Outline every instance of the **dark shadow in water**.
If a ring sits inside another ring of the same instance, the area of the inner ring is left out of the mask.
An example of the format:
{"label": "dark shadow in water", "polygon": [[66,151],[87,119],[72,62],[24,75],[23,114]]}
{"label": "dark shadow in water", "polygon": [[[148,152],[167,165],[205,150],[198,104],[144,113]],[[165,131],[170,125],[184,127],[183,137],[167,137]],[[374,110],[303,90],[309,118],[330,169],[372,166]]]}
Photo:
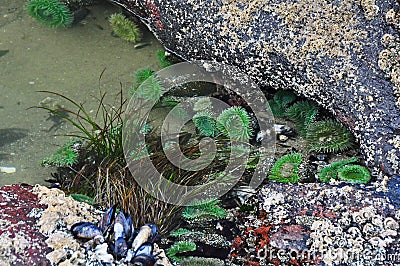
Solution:
{"label": "dark shadow in water", "polygon": [[[21,128],[8,128],[6,129],[0,129],[0,147],[2,147],[6,145],[14,142],[27,136],[28,130]],[[0,156],[2,155],[1,153]]]}
{"label": "dark shadow in water", "polygon": [[69,117],[69,116],[68,112],[62,109],[56,109],[55,112],[60,114],[61,115],[54,114],[56,113],[49,112],[49,116],[46,120],[46,121],[50,121],[52,122],[52,126],[47,130],[47,132],[56,131],[62,127],[62,126],[65,122],[65,118]]}

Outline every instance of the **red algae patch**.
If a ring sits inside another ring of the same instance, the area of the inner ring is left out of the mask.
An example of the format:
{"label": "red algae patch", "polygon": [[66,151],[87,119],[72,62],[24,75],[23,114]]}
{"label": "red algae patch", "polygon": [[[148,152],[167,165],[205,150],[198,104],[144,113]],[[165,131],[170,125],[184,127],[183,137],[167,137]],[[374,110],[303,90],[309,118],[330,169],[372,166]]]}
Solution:
{"label": "red algae patch", "polygon": [[50,265],[50,263],[46,258],[46,254],[52,251],[45,242],[46,238],[39,230],[36,224],[40,213],[46,208],[46,205],[39,204],[39,200],[37,195],[31,192],[32,187],[23,185],[12,185],[0,187],[0,265]]}

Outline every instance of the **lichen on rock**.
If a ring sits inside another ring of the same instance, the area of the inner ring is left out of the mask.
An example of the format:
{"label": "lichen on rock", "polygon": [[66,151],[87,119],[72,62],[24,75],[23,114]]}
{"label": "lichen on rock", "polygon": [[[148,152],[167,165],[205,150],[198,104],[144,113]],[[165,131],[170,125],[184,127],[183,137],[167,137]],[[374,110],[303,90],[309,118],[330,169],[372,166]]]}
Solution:
{"label": "lichen on rock", "polygon": [[47,235],[55,231],[58,227],[63,226],[70,228],[73,224],[84,220],[90,222],[98,220],[101,214],[100,211],[96,210],[87,203],[75,201],[72,197],[66,196],[64,192],[58,189],[50,189],[36,184],[32,191],[38,195],[41,204],[46,204],[47,207],[42,214],[38,222],[41,232]]}

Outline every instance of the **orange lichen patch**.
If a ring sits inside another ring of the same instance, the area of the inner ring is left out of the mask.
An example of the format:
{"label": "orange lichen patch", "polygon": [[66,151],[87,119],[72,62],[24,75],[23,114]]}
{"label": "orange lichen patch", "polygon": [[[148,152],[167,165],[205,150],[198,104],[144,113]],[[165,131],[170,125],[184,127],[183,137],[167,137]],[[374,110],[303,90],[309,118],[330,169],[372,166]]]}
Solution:
{"label": "orange lichen patch", "polygon": [[268,234],[271,228],[271,226],[264,226],[264,225],[254,230],[255,234],[259,236],[260,238],[258,242],[259,246],[257,247],[262,249],[265,248],[269,243],[269,238]]}
{"label": "orange lichen patch", "polygon": [[261,226],[254,230],[255,233],[259,235],[264,239],[268,239],[268,234],[271,228],[271,226],[267,226],[263,225],[264,226]]}
{"label": "orange lichen patch", "polygon": [[240,237],[236,237],[233,242],[231,246],[231,248],[234,248],[239,249],[241,245],[243,242],[242,238]]}

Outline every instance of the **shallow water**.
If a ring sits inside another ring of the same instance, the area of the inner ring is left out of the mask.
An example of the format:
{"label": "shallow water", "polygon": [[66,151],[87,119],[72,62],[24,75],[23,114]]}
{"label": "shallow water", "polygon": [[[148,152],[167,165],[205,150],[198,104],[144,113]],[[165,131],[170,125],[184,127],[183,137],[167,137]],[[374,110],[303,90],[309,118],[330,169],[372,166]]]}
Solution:
{"label": "shallow water", "polygon": [[[40,163],[42,158],[56,151],[69,138],[62,135],[71,132],[72,128],[51,119],[45,109],[27,109],[38,104],[49,95],[36,91],[47,90],[61,93],[79,102],[85,102],[88,110],[95,109],[99,92],[108,92],[110,97],[119,92],[120,86],[126,96],[134,81],[134,71],[144,67],[150,67],[156,70],[160,68],[155,55],[156,51],[163,48],[158,41],[143,27],[144,41],[151,44],[140,49],[134,49],[133,45],[113,36],[107,17],[119,9],[115,6],[103,4],[90,7],[90,13],[83,21],[69,28],[54,29],[43,26],[29,16],[25,10],[25,0],[3,0],[0,9],[0,123],[0,167],[16,167],[16,173],[0,173],[0,185],[17,183],[44,184],[54,169],[41,167]],[[63,105],[66,101],[56,102]],[[99,76],[104,72],[99,83]]]}

